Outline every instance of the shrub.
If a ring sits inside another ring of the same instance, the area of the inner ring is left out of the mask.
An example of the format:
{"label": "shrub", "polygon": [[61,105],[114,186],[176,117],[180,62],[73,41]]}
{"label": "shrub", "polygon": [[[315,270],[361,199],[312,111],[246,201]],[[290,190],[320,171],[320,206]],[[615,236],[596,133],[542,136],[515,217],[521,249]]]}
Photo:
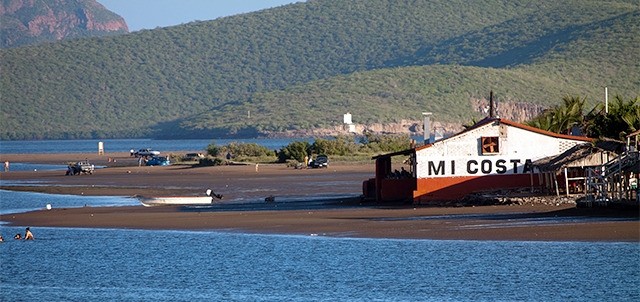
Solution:
{"label": "shrub", "polygon": [[411,145],[411,139],[409,135],[404,134],[386,135],[367,133],[363,136],[360,141],[362,145],[360,150],[363,152],[394,152],[409,149]]}
{"label": "shrub", "polygon": [[207,147],[207,154],[209,154],[211,156],[215,157],[219,156],[221,149],[216,145],[215,141],[212,141]]}
{"label": "shrub", "polygon": [[201,166],[214,166],[223,165],[224,161],[222,159],[215,157],[208,157],[206,158],[200,159],[198,165]]}
{"label": "shrub", "polygon": [[357,152],[358,147],[354,141],[350,137],[340,136],[334,139],[330,140],[326,139],[316,139],[311,147],[311,151],[316,154],[335,155],[351,155]]}
{"label": "shrub", "polygon": [[304,141],[295,141],[290,143],[286,146],[282,148],[278,154],[278,161],[283,163],[290,159],[294,159],[300,162],[304,162],[304,158],[308,156],[311,152],[311,146],[308,142]]}

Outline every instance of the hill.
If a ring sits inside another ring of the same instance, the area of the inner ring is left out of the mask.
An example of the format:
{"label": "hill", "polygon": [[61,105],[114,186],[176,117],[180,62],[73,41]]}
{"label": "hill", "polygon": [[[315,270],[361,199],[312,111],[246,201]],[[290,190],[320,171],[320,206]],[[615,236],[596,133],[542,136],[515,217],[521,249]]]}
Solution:
{"label": "hill", "polygon": [[2,21],[0,28],[0,47],[5,48],[22,46],[82,37],[102,36],[128,33],[128,27],[122,17],[110,11],[94,0],[37,0],[33,1],[17,0],[3,0],[0,4],[0,17]]}
{"label": "hill", "polygon": [[463,123],[478,115],[473,110],[492,88],[503,102],[513,104],[551,105],[567,94],[586,96],[591,103],[601,99],[604,85],[614,94],[637,97],[640,78],[640,66],[636,49],[639,44],[640,5],[638,1],[526,1],[488,0],[475,2],[435,0],[429,1],[308,1],[253,13],[112,37],[86,39],[1,51],[2,116],[0,126],[2,139],[120,137],[221,137],[229,135],[256,136],[276,132],[334,126],[348,110],[359,123],[387,123],[416,117],[416,112],[431,111],[446,121]]}

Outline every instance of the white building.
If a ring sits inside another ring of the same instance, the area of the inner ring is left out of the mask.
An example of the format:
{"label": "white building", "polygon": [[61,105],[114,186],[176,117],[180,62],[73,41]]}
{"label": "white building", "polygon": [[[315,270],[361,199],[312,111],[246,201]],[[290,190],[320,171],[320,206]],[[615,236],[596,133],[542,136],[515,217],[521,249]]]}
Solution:
{"label": "white building", "polygon": [[[559,154],[578,144],[593,141],[589,138],[557,134],[499,118],[486,118],[470,128],[451,137],[413,149],[383,155],[376,157],[376,177],[365,182],[363,188],[364,196],[378,201],[409,200],[416,202],[423,202],[459,199],[471,193],[490,190],[538,187],[542,183],[532,172],[532,162],[542,158]],[[399,176],[392,167],[391,156],[408,156],[407,164],[410,172]]]}

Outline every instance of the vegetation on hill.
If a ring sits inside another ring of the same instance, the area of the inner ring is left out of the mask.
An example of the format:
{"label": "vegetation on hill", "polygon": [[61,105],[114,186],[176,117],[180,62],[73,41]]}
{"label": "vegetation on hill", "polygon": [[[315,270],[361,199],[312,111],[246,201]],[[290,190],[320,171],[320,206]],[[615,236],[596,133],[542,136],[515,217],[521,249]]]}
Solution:
{"label": "vegetation on hill", "polygon": [[469,104],[469,99],[484,98],[490,88],[496,91],[499,101],[535,103],[550,106],[564,95],[584,95],[590,104],[601,98],[603,86],[625,97],[637,97],[640,84],[640,64],[634,51],[640,43],[640,9],[636,0],[581,0],[559,1],[491,0],[477,2],[439,0],[419,1],[375,0],[333,1],[328,0],[299,3],[253,13],[112,37],[87,39],[0,51],[2,114],[0,121],[0,139],[144,137],[200,137],[255,136],[275,131],[324,127],[338,124],[343,113],[352,112],[356,123],[384,123],[413,118],[422,111],[432,111],[439,119],[456,122],[467,121],[476,115]]}

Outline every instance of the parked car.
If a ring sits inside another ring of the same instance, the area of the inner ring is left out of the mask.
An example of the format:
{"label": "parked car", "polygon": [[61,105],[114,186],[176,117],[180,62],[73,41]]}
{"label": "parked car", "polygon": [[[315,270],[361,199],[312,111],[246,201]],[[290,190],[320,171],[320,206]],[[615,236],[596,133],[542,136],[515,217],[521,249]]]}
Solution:
{"label": "parked car", "polygon": [[168,157],[160,156],[155,156],[146,161],[146,165],[149,166],[166,166],[170,165],[170,161]]}
{"label": "parked car", "polygon": [[160,152],[158,151],[152,150],[148,148],[144,148],[146,149],[141,149],[135,152],[134,155],[136,157],[141,157],[156,156],[160,154]]}
{"label": "parked car", "polygon": [[197,161],[205,157],[202,153],[186,153],[182,160],[185,161]]}
{"label": "parked car", "polygon": [[326,168],[328,167],[328,163],[329,161],[327,156],[325,155],[318,155],[314,160],[313,159],[309,165],[312,168]]}

